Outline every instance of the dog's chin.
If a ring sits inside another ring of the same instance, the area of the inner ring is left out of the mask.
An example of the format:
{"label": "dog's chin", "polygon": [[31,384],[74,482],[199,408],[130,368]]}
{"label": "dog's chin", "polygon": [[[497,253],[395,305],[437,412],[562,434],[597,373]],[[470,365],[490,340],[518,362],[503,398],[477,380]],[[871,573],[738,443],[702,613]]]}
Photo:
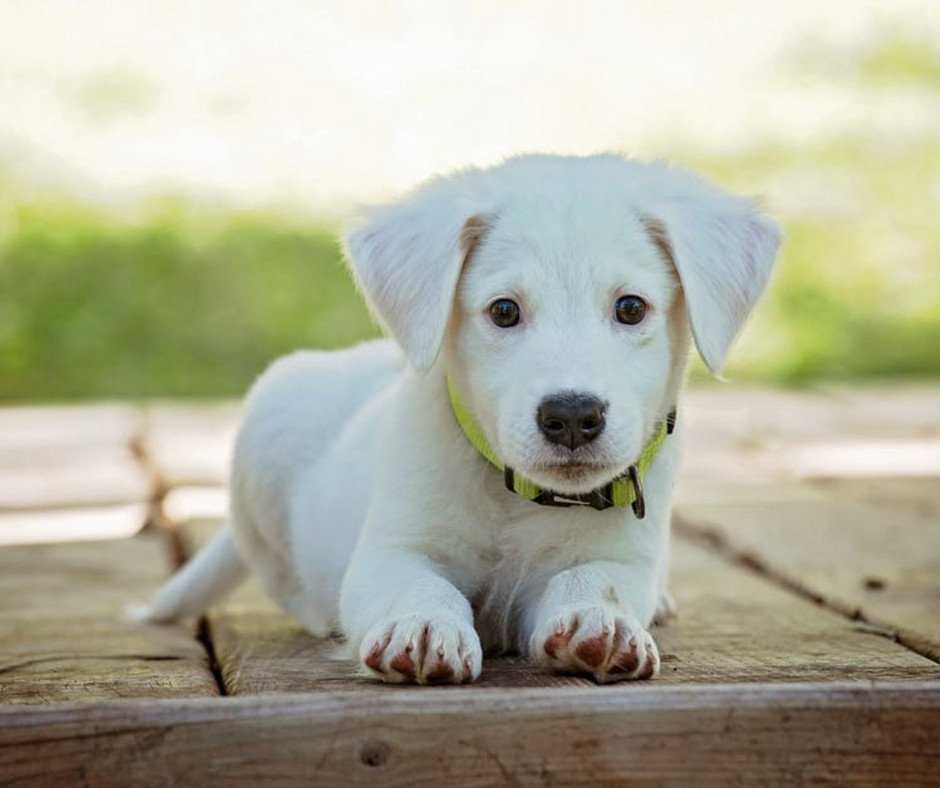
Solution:
{"label": "dog's chin", "polygon": [[542,463],[522,473],[540,487],[562,494],[575,495],[588,493],[605,485],[619,474],[619,469],[612,466],[594,463],[566,461],[568,462]]}

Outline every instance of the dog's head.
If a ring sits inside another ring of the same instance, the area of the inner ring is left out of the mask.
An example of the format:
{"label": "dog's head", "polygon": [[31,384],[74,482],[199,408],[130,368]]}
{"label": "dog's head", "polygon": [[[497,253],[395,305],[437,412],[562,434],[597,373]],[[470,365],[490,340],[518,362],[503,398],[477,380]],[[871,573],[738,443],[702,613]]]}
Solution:
{"label": "dog's head", "polygon": [[635,462],[659,421],[674,404],[682,379],[691,335],[710,370],[719,371],[734,339],[768,281],[780,237],[778,229],[751,201],[728,195],[691,174],[659,163],[645,164],[610,155],[589,157],[523,156],[488,170],[471,170],[429,182],[399,202],[375,209],[347,237],[347,250],[360,286],[372,309],[420,372],[439,364],[453,381],[501,460],[541,486],[567,494],[585,493],[609,481]]}

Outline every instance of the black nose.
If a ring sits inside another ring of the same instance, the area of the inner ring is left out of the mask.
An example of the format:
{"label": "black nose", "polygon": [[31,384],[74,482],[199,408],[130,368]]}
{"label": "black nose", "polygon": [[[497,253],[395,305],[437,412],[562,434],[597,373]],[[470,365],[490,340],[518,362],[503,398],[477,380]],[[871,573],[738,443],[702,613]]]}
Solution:
{"label": "black nose", "polygon": [[544,398],[537,411],[537,422],[540,430],[550,442],[566,446],[573,450],[592,441],[603,432],[605,425],[605,403],[595,396],[576,392],[564,392]]}

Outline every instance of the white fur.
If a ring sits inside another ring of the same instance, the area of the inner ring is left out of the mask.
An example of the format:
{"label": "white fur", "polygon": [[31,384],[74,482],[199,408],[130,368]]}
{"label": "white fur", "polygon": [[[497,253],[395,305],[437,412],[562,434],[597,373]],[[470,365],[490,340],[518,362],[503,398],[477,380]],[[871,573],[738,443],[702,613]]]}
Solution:
{"label": "white fur", "polygon": [[[584,671],[600,681],[649,677],[659,668],[655,644],[646,630],[658,607],[665,608],[671,492],[677,468],[679,434],[668,439],[645,479],[647,515],[640,521],[627,509],[545,508],[507,492],[500,474],[469,444],[454,420],[446,394],[445,374],[452,378],[501,459],[544,487],[568,494],[590,491],[627,469],[679,396],[692,332],[708,365],[717,370],[769,277],[780,234],[748,201],[733,197],[681,170],[606,155],[584,158],[525,155],[488,170],[470,170],[431,182],[394,204],[373,210],[346,241],[357,280],[376,315],[398,343],[382,340],[337,353],[299,353],[277,362],[253,387],[235,452],[230,526],[240,553],[275,599],[316,636],[338,628],[370,672],[388,681],[469,681],[480,673],[483,651],[519,650],[551,668]],[[598,439],[572,453],[543,439],[534,420],[539,401],[553,392],[574,389],[608,401],[607,427]],[[162,620],[203,610],[234,575],[235,559],[220,540],[227,565],[200,557],[157,597],[150,617]],[[633,327],[614,321],[613,304],[623,294],[640,294],[651,306],[646,320]],[[522,307],[523,320],[514,328],[499,329],[488,319],[487,306],[498,297],[514,298]],[[647,230],[652,219],[666,229],[672,260]],[[557,465],[568,458],[582,463],[582,471],[564,473]],[[461,235],[468,221],[484,234]]]}

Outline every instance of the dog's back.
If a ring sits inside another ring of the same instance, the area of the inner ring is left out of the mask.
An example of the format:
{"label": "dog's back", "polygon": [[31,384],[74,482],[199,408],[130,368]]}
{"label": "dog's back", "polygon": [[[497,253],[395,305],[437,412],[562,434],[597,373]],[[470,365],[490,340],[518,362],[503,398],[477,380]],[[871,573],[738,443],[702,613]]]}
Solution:
{"label": "dog's back", "polygon": [[[314,506],[298,524],[292,512],[305,485],[297,482],[297,474],[314,476],[320,463],[333,463],[332,448],[341,438],[355,415],[396,378],[405,365],[401,352],[391,341],[377,341],[334,352],[306,351],[291,354],[272,364],[253,386],[246,403],[246,413],[236,443],[232,466],[230,524],[241,556],[250,556],[251,564],[269,593],[311,630],[325,634],[333,624],[338,584],[361,523],[347,522],[339,529],[332,523],[323,523]],[[291,527],[301,527],[309,531],[328,529],[334,538],[312,540],[319,546],[314,576],[320,588],[310,588],[310,578],[298,578],[291,552],[300,539],[292,538]],[[320,499],[327,497],[329,490],[309,490]],[[335,533],[348,530],[347,539],[336,539]],[[342,478],[346,469],[334,469]]]}
{"label": "dog's back", "polygon": [[[331,448],[338,443],[355,415],[394,381],[405,366],[401,352],[391,340],[367,342],[339,352],[300,351],[277,360],[257,380],[247,398],[245,415],[236,441],[231,474],[231,501],[228,522],[209,546],[165,586],[148,608],[133,610],[135,617],[152,621],[168,621],[200,613],[243,579],[246,559],[270,594],[311,631],[326,634],[334,624],[339,583],[361,523],[348,521],[340,529],[304,518],[300,526],[313,530],[329,526],[331,537],[315,541],[319,552],[313,574],[320,588],[311,588],[310,578],[298,578],[291,558],[291,511],[305,485],[297,483],[297,474],[311,474],[321,462],[333,463]],[[329,490],[309,489],[320,505],[306,508],[329,510]],[[362,469],[331,468],[332,475],[341,478]],[[347,496],[345,487],[331,492]],[[345,539],[337,538],[345,528]]]}
{"label": "dog's back", "polygon": [[287,488],[291,487],[296,474],[306,471],[320,457],[324,456],[343,431],[353,415],[379,391],[391,382],[405,365],[400,350],[389,340],[380,340],[337,351],[304,351],[293,353],[274,362],[255,383],[246,399],[246,412],[236,441],[232,470],[232,495],[238,497],[238,504],[253,516],[280,519],[288,499]]}

